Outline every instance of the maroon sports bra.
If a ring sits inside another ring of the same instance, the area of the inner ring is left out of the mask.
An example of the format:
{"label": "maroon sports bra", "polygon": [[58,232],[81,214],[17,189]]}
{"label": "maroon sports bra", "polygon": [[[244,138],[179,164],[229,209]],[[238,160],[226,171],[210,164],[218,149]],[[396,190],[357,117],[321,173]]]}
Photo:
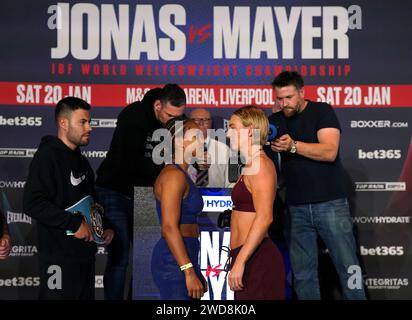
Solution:
{"label": "maroon sports bra", "polygon": [[233,210],[239,211],[254,212],[255,212],[252,195],[247,188],[244,182],[243,175],[239,180],[233,188],[231,197],[233,202]]}

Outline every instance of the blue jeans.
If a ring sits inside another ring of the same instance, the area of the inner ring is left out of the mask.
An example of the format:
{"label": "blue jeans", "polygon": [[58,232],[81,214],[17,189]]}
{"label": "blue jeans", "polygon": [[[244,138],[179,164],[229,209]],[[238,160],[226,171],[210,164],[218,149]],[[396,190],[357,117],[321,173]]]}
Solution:
{"label": "blue jeans", "polygon": [[104,294],[105,300],[124,300],[124,293],[126,276],[129,259],[129,253],[132,241],[133,223],[133,200],[121,194],[111,190],[96,186],[97,202],[103,206],[105,215],[113,227],[114,235],[112,242],[107,247],[108,255],[104,278]]}
{"label": "blue jeans", "polygon": [[348,285],[348,281],[352,273],[347,269],[351,266],[359,266],[355,240],[353,233],[353,225],[349,209],[347,198],[342,198],[335,200],[317,203],[297,205],[289,205],[287,218],[286,235],[294,277],[294,286],[298,299],[320,299],[320,292],[318,276],[318,257],[317,234],[321,237],[327,247],[339,277],[343,295],[345,299],[358,300],[365,299],[363,280],[360,278],[361,289],[351,289]]}

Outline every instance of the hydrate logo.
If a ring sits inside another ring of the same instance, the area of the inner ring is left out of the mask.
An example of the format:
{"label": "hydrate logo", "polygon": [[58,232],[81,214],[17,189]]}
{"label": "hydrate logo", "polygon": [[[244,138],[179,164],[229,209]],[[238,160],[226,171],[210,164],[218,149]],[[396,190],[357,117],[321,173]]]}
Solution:
{"label": "hydrate logo", "polygon": [[233,202],[232,201],[230,196],[203,196],[202,195],[204,204],[203,211],[206,212],[222,212],[226,210],[227,209],[232,209]]}
{"label": "hydrate logo", "polygon": [[385,246],[378,246],[374,248],[366,248],[362,245],[360,248],[360,254],[363,256],[403,256],[404,254],[404,247],[402,246],[389,246],[391,247]]}
{"label": "hydrate logo", "polygon": [[107,153],[107,151],[82,151],[82,155],[88,158],[105,158]]}
{"label": "hydrate logo", "polygon": [[0,116],[0,126],[33,126],[37,127],[42,126],[42,118],[40,117],[32,117],[18,116],[10,118],[6,118],[1,115]]}
{"label": "hydrate logo", "polygon": [[401,150],[397,149],[395,150],[391,149],[387,150],[382,150],[384,149],[369,151],[364,151],[360,148],[358,151],[358,158],[363,160],[364,159],[371,159],[384,160],[388,159],[389,160],[396,159],[400,159],[401,157]]}
{"label": "hydrate logo", "polygon": [[7,211],[7,222],[8,224],[13,223],[22,223],[31,224],[32,222],[32,218],[23,213],[17,213],[9,211]]}
{"label": "hydrate logo", "polygon": [[406,191],[406,183],[404,182],[355,182],[356,191]]}
{"label": "hydrate logo", "polygon": [[24,188],[25,183],[27,182],[23,181],[0,181],[0,188]]}
{"label": "hydrate logo", "polygon": [[11,253],[10,251],[10,256],[21,257],[29,257],[33,256],[38,253],[37,247],[36,246],[26,245],[24,246],[12,246]]}
{"label": "hydrate logo", "polygon": [[8,157],[25,158],[29,158],[33,157],[37,149],[17,148],[0,148],[0,157]]}
{"label": "hydrate logo", "polygon": [[359,217],[353,217],[353,221],[354,223],[363,224],[369,223],[384,224],[406,224],[410,223],[410,216],[380,216],[368,217],[363,216]]}
{"label": "hydrate logo", "polygon": [[367,128],[408,128],[408,122],[392,122],[389,120],[352,120],[350,123],[350,127],[353,128],[362,128],[360,129]]}
{"label": "hydrate logo", "polygon": [[401,288],[402,287],[406,287],[410,284],[407,278],[369,278],[365,279],[365,285],[366,285],[368,289],[386,289],[397,290]]}
{"label": "hydrate logo", "polygon": [[117,119],[92,119],[91,122],[91,126],[94,128],[114,128],[116,127]]}

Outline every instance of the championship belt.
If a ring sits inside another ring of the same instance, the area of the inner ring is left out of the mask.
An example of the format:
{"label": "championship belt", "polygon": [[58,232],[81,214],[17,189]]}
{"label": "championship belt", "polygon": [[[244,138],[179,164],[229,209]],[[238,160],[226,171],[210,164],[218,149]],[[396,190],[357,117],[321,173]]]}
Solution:
{"label": "championship belt", "polygon": [[[102,238],[104,229],[103,228],[102,217],[104,210],[102,206],[94,202],[93,198],[90,195],[85,197],[72,206],[66,209],[65,210],[70,212],[75,215],[82,217],[84,221],[88,224],[92,231],[94,240],[98,244],[104,244],[104,239]],[[65,230],[67,235],[74,235],[75,232],[69,230]]]}

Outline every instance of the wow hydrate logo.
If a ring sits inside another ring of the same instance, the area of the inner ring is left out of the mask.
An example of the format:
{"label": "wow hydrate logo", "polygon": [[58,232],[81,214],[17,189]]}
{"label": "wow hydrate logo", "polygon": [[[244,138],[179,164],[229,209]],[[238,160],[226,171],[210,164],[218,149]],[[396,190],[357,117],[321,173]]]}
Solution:
{"label": "wow hydrate logo", "polygon": [[232,209],[233,202],[232,201],[230,196],[202,196],[204,205],[202,212],[222,212],[228,209]]}
{"label": "wow hydrate logo", "polygon": [[190,7],[194,3],[188,1],[186,7],[179,4],[152,5],[148,4],[128,5],[81,3],[73,4],[67,3],[60,3],[48,7],[48,16],[47,25],[50,30],[56,30],[56,47],[51,48],[51,59],[63,59],[70,56],[78,60],[139,60],[143,57],[150,61],[180,61],[186,57],[188,45],[205,43],[213,46],[213,59],[258,59],[262,58],[273,59],[349,59],[349,30],[362,29],[362,8],[357,5],[352,5],[347,8],[339,6],[261,6],[257,7],[247,6],[211,6],[204,9],[206,15],[210,9],[210,20],[201,25],[189,23]]}

